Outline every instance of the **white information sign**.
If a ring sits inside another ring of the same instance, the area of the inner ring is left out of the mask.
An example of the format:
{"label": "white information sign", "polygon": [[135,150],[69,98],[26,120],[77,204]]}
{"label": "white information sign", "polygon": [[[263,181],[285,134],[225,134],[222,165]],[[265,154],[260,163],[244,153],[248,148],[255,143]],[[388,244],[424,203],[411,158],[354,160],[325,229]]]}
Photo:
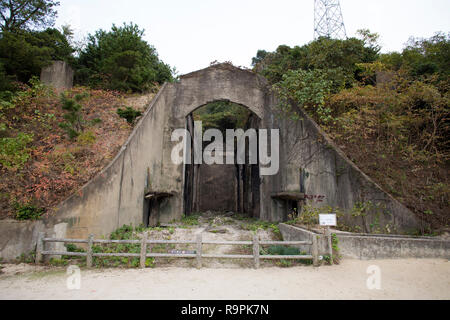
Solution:
{"label": "white information sign", "polygon": [[319,217],[320,225],[323,226],[337,226],[337,218],[336,214],[320,214]]}

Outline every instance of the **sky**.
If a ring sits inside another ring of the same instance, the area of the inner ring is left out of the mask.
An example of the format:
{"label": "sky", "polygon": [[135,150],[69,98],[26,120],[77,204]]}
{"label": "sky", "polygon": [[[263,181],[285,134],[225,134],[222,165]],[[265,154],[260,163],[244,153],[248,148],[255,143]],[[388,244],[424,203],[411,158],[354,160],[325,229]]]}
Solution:
{"label": "sky", "polygon": [[[100,29],[109,30],[114,22],[117,25],[133,22],[146,31],[144,39],[155,47],[161,60],[175,68],[180,75],[208,67],[212,61],[231,61],[234,65],[249,67],[258,49],[273,51],[281,44],[292,46],[306,44],[314,39],[314,0],[157,0],[59,0],[61,4],[58,10],[57,27],[68,24],[75,30],[75,40],[80,40]],[[341,0],[341,6],[348,37],[355,36],[358,29],[368,29],[379,34],[383,52],[400,51],[410,37],[432,37],[437,31],[450,32],[450,0]]]}

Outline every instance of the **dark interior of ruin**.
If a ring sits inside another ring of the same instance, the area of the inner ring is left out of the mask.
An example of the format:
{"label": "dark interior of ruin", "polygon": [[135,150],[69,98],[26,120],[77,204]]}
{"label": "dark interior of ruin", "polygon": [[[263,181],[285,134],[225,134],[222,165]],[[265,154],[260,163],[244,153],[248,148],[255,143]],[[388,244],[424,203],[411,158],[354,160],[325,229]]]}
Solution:
{"label": "dark interior of ruin", "polygon": [[[214,150],[220,153],[224,158],[224,164],[193,164],[185,164],[185,179],[184,202],[186,215],[208,211],[215,212],[232,212],[244,214],[250,217],[259,218],[260,196],[260,185],[259,164],[250,164],[248,160],[249,149],[248,146],[249,141],[246,139],[246,164],[226,164],[225,158],[226,152],[230,153],[230,150]],[[245,130],[252,129],[258,130],[260,119],[253,113],[244,107],[228,102],[234,109],[241,108],[240,121],[220,121],[224,118],[215,117],[213,122],[217,125],[216,128],[220,130],[225,134],[226,129],[241,129]],[[186,127],[191,134],[193,140],[194,121],[203,120],[201,111],[207,109],[209,105],[206,105],[191,114],[186,119]],[[237,145],[235,142],[234,148],[231,152],[236,159],[236,153]],[[194,144],[192,142],[191,146],[192,150],[191,155],[193,158],[193,148]],[[211,127],[203,122],[205,125],[204,130]],[[225,118],[231,115],[225,113]],[[202,152],[206,145],[205,143],[202,148]]]}

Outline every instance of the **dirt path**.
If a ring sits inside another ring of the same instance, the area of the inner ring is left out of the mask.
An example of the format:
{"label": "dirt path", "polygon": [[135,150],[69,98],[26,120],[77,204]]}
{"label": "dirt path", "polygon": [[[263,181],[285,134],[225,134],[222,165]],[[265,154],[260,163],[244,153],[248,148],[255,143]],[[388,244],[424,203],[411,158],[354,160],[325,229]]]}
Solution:
{"label": "dirt path", "polygon": [[[204,269],[200,270],[185,268],[161,268],[141,270],[123,270],[117,269],[81,271],[81,290],[68,290],[66,285],[67,277],[64,269],[45,269],[29,266],[6,266],[4,274],[0,276],[0,299],[176,299],[215,299],[220,300],[237,299],[241,300],[254,299],[266,299],[270,300],[285,299],[407,299],[450,299],[450,266],[447,260],[397,260],[371,261],[345,260],[340,266],[315,268],[309,267],[251,269]],[[366,282],[368,277],[367,268],[372,265],[379,266],[381,271],[381,290],[367,290]],[[18,270],[25,273],[13,275]]]}

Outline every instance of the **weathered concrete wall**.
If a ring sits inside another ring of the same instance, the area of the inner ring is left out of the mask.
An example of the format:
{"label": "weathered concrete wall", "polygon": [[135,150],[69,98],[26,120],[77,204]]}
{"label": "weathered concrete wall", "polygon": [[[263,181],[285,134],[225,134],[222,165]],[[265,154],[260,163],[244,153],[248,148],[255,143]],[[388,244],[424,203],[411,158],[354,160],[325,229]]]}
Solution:
{"label": "weathered concrete wall", "polygon": [[[171,163],[172,148],[179,142],[171,142],[172,132],[176,129],[185,128],[187,116],[200,107],[217,100],[227,100],[248,107],[258,118],[258,129],[280,129],[280,170],[277,175],[261,177],[260,200],[260,218],[269,221],[284,221],[287,217],[286,203],[272,200],[271,194],[283,191],[300,191],[312,195],[316,194],[325,195],[325,204],[349,211],[357,202],[372,201],[386,205],[386,213],[381,217],[369,216],[363,225],[377,221],[381,224],[393,224],[400,230],[408,230],[418,225],[412,213],[371,181],[334,146],[316,124],[305,113],[302,121],[293,121],[276,117],[277,98],[271,92],[265,79],[251,72],[225,64],[221,64],[183,76],[178,82],[165,84],[150,105],[128,140],[114,160],[98,176],[61,204],[51,216],[42,221],[23,225],[28,230],[45,230],[49,235],[63,232],[67,238],[86,238],[92,232],[96,237],[107,235],[125,224],[139,225],[143,223],[146,207],[144,196],[146,190],[173,193],[173,197],[167,199],[159,206],[159,221],[164,223],[181,217],[184,211],[184,166]],[[9,240],[2,248],[2,252],[15,252],[16,256],[33,246],[33,240],[16,226],[9,234]],[[0,230],[9,229],[8,225],[2,220]],[[349,216],[345,217],[351,223],[362,224]]]}
{"label": "weathered concrete wall", "polygon": [[[418,258],[439,258],[450,259],[450,241],[423,237],[417,238],[411,237],[384,235],[352,234],[341,233],[336,233],[339,243],[340,254],[345,258],[366,260],[383,259]],[[310,241],[314,235],[318,237],[319,254],[323,255],[328,254],[328,240],[326,236],[301,228],[284,224],[280,224],[280,230],[285,241]],[[303,246],[301,249],[308,252],[311,248]]]}
{"label": "weathered concrete wall", "polygon": [[0,258],[5,261],[13,260],[23,253],[28,253],[34,250],[38,236],[38,233],[44,229],[43,223],[35,222],[21,222],[13,220],[4,220],[0,222]]}
{"label": "weathered concrete wall", "polygon": [[40,79],[42,83],[52,86],[58,89],[69,89],[73,87],[73,80],[74,74],[73,70],[69,65],[69,64],[63,61],[54,61],[51,65],[42,69]]}
{"label": "weathered concrete wall", "polygon": [[200,212],[213,211],[236,212],[237,200],[237,190],[236,165],[221,165],[217,164],[215,165],[201,165],[199,169],[199,208]]}
{"label": "weathered concrete wall", "polygon": [[[382,189],[352,163],[345,155],[307,114],[301,109],[296,109],[303,120],[297,121],[282,119],[279,123],[281,134],[281,141],[283,161],[281,167],[285,173],[279,177],[285,180],[279,181],[282,189],[288,189],[288,185],[292,184],[292,175],[297,179],[297,188],[309,196],[324,196],[323,202],[317,203],[313,201],[312,205],[316,207],[330,206],[339,208],[347,214],[340,221],[351,226],[358,225],[363,232],[370,232],[371,225],[383,228],[388,227],[399,232],[410,232],[418,229],[419,223],[412,212]],[[357,203],[367,203],[371,201],[374,206],[378,205],[380,209],[374,209],[364,217],[354,217],[350,214]]]}

